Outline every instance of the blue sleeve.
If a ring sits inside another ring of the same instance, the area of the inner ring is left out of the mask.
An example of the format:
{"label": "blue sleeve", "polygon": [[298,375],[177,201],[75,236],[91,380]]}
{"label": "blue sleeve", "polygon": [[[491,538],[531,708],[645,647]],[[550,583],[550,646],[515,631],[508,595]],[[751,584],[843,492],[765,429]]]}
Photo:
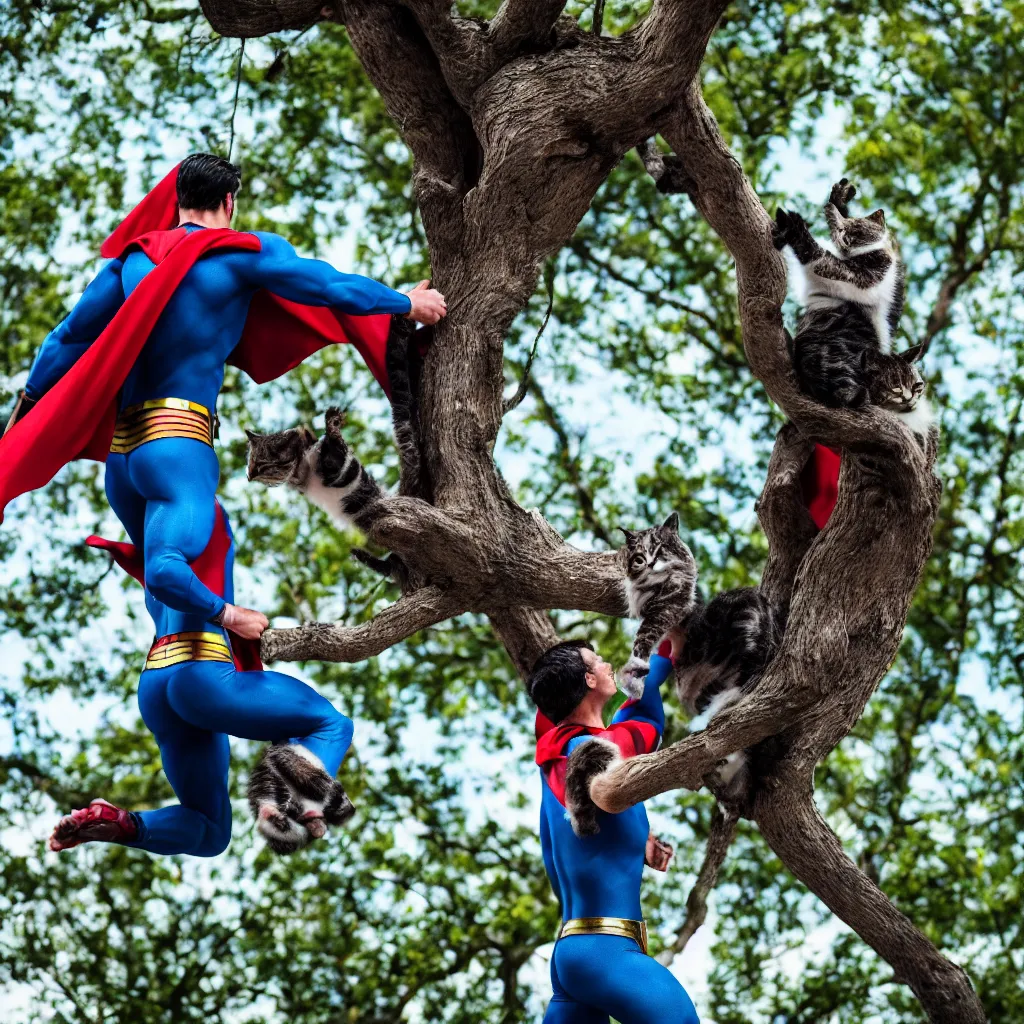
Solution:
{"label": "blue sleeve", "polygon": [[246,274],[252,286],[266,289],[286,299],[306,305],[334,307],[345,313],[358,315],[381,314],[405,314],[411,310],[411,302],[408,296],[366,277],[338,272],[327,262],[299,257],[291,245],[277,235],[259,232],[262,250],[246,261]]}
{"label": "blue sleeve", "polygon": [[37,401],[59,381],[104,330],[123,303],[125,298],[121,277],[122,262],[112,259],[89,285],[72,311],[45,339],[34,361],[25,389],[28,398]]}
{"label": "blue sleeve", "polygon": [[640,720],[653,725],[660,735],[664,732],[665,718],[661,690],[661,686],[672,673],[673,668],[671,659],[652,653],[649,662],[650,668],[646,678],[643,696],[635,701],[630,701],[621,706],[613,718],[613,724],[627,721]]}

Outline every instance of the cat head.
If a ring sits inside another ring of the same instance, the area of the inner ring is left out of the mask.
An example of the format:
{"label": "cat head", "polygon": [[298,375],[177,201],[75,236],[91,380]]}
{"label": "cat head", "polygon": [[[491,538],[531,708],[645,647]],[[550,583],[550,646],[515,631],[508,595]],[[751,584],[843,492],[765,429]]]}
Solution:
{"label": "cat head", "polygon": [[893,412],[908,412],[914,409],[926,386],[922,377],[915,364],[922,355],[923,346],[916,346],[903,352],[882,358],[879,362],[870,384],[870,399],[873,404]]}
{"label": "cat head", "polygon": [[632,531],[619,527],[627,539],[624,547],[627,577],[631,580],[636,580],[652,573],[660,573],[667,570],[684,568],[696,578],[696,565],[691,551],[679,536],[679,515],[673,511],[661,525],[638,531]]}
{"label": "cat head", "polygon": [[246,429],[249,442],[248,480],[272,486],[283,484],[292,478],[309,450],[318,440],[316,434],[309,427],[302,426],[265,436]]}
{"label": "cat head", "polygon": [[890,242],[890,237],[886,225],[884,211],[880,209],[863,218],[837,216],[835,229],[832,234],[833,240],[841,255],[848,256],[867,246],[875,247]]}

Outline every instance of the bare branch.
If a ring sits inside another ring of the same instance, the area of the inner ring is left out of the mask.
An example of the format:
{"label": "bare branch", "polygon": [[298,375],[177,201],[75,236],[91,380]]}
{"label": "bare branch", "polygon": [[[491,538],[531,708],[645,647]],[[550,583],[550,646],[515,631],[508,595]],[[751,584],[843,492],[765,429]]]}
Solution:
{"label": "bare branch", "polygon": [[695,882],[687,898],[687,915],[673,943],[658,955],[657,960],[668,967],[684,949],[689,941],[707,918],[707,899],[717,883],[719,872],[735,836],[738,817],[716,804],[707,840],[704,859]]}
{"label": "bare branch", "polygon": [[506,0],[490,23],[489,30],[492,43],[497,51],[503,54],[512,54],[518,51],[543,45],[549,41],[552,29],[565,5],[565,0]]}
{"label": "bare branch", "polygon": [[552,277],[549,283],[548,294],[548,305],[541,325],[537,333],[522,372],[522,377],[515,393],[510,398],[503,400],[502,415],[506,415],[520,405],[525,398],[529,390],[530,374],[540,340],[547,326],[553,311],[554,293],[554,281]]}
{"label": "bare branch", "polygon": [[986,1016],[964,970],[942,956],[932,944],[847,857],[837,836],[822,818],[802,781],[791,780],[792,785],[777,789],[760,806],[755,816],[761,833],[786,866],[818,896],[841,919],[855,929],[895,970],[895,981],[911,986],[932,1021],[954,1024],[985,1024]]}
{"label": "bare branch", "polygon": [[353,626],[325,623],[314,623],[286,629],[269,629],[262,636],[262,657],[269,662],[277,661],[314,660],[351,663],[361,661],[378,654],[423,629],[459,614],[463,611],[449,595],[434,587],[426,587],[401,599],[381,612],[368,622]]}

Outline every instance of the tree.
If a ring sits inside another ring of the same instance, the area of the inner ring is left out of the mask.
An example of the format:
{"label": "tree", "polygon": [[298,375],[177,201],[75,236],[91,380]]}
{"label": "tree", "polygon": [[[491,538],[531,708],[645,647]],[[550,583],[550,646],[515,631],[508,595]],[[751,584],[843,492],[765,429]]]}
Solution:
{"label": "tree", "polygon": [[[428,76],[430,48],[440,57],[461,52],[464,59],[451,61],[471,76],[492,71],[480,45],[492,35],[473,22],[448,21],[446,11],[425,3],[414,18],[408,7],[346,4],[345,18],[349,35],[381,93],[392,107],[397,102],[433,104],[440,92],[445,130],[439,132],[416,109],[401,109],[397,118],[417,162],[416,195],[431,252],[431,269],[453,305],[451,321],[440,335],[425,383],[425,434],[432,485],[432,507],[443,516],[416,505],[399,505],[396,523],[373,530],[370,538],[403,553],[424,531],[423,518],[450,547],[427,549],[421,568],[444,579],[435,566],[449,571],[453,543],[475,546],[492,558],[467,558],[457,603],[448,610],[432,603],[432,594],[413,603],[406,594],[395,606],[411,609],[413,624],[444,612],[442,619],[464,608],[497,613],[491,618],[520,668],[554,635],[547,616],[501,608],[500,600],[524,602],[536,596],[540,607],[582,607],[610,615],[622,614],[614,555],[574,552],[517,506],[494,472],[490,449],[499,429],[502,343],[512,318],[528,302],[543,258],[569,240],[569,251],[556,271],[572,283],[596,279],[600,288],[641,297],[646,303],[641,316],[610,313],[616,320],[639,321],[654,312],[663,295],[680,308],[678,322],[683,336],[709,354],[700,373],[672,373],[665,368],[665,354],[672,351],[671,327],[668,341],[641,322],[619,323],[618,349],[605,348],[609,361],[636,379],[638,388],[649,388],[653,399],[687,423],[714,409],[719,421],[723,412],[751,409],[751,433],[760,444],[772,430],[772,417],[742,364],[728,270],[717,263],[715,241],[686,212],[685,200],[660,200],[630,154],[620,168],[611,169],[636,144],[659,132],[671,144],[689,176],[698,186],[692,192],[702,212],[733,250],[740,268],[744,336],[752,364],[785,412],[810,432],[841,429],[839,423],[815,424],[807,419],[814,413],[799,406],[799,398],[786,390],[785,367],[777,357],[781,351],[778,309],[782,299],[780,266],[767,247],[766,220],[752,196],[742,190],[734,163],[719,163],[723,176],[714,179],[715,189],[701,188],[700,161],[692,165],[693,154],[722,155],[698,99],[686,90],[703,55],[704,36],[711,30],[716,12],[705,12],[711,20],[703,33],[699,20],[678,21],[667,15],[677,5],[665,4],[632,36],[592,39],[592,35],[558,24],[553,30],[565,49],[546,49],[547,34],[532,49],[489,75],[484,85],[473,85],[481,100],[470,104],[439,72],[445,69],[444,59]],[[1012,79],[1013,38],[1004,15],[983,10],[960,20],[964,40],[940,43],[935,21],[942,14],[924,5],[910,16],[867,9],[877,20],[879,46],[906,59],[906,38],[931,40],[928,45],[918,45],[916,63],[909,74],[928,84],[917,96],[912,85],[881,87],[870,109],[858,93],[853,129],[862,147],[851,151],[854,171],[864,171],[880,199],[898,210],[918,250],[940,266],[945,308],[938,301],[924,320],[924,329],[941,342],[948,336],[949,303],[970,290],[983,272],[1018,250],[1017,161],[1001,157],[1003,147],[1014,153],[1012,131],[1005,109],[1000,114],[1000,83]],[[747,169],[757,183],[759,170],[764,171],[768,138],[789,131],[796,111],[824,103],[822,96],[848,94],[855,67],[856,11],[841,11],[833,21],[821,22],[811,9],[775,15],[775,11],[757,9],[732,15],[713,42],[706,87],[726,133],[740,141]],[[903,657],[919,669],[929,650],[955,661],[958,643],[961,651],[973,645],[969,602],[962,599],[963,625],[955,619],[947,638],[941,594],[952,577],[965,592],[992,594],[992,664],[1010,666],[1007,679],[1014,679],[1015,636],[1012,624],[1003,621],[1016,599],[1011,596],[1014,567],[1002,549],[1016,521],[1017,484],[1013,482],[1014,410],[1019,395],[1016,373],[1005,379],[1007,421],[990,401],[975,404],[973,415],[999,444],[990,446],[969,431],[954,434],[956,458],[972,466],[951,494],[947,491],[942,522],[955,524],[947,532],[940,526],[937,563],[949,552],[969,558],[977,525],[970,524],[967,510],[991,500],[978,490],[982,478],[973,463],[983,464],[987,448],[1007,452],[997,477],[1005,482],[993,499],[998,512],[993,530],[982,539],[990,554],[976,573],[952,569],[953,576],[925,575],[925,601],[914,627],[911,652]],[[886,693],[878,715],[870,712],[860,727],[865,736],[894,735],[892,769],[884,775],[892,789],[890,819],[873,820],[859,809],[856,794],[865,786],[857,758],[841,753],[830,761],[824,791],[861,824],[867,847],[861,858],[870,876],[880,880],[890,855],[913,859],[908,851],[921,848],[912,815],[903,812],[917,756],[914,738],[942,713],[941,693],[955,687],[955,667],[930,669],[933,696],[918,706]],[[353,76],[352,63],[333,55],[345,46],[325,46],[295,53],[280,45],[279,56],[264,65],[268,77],[275,65],[289,66],[286,102],[293,104],[296,124],[278,136],[267,130],[246,168],[264,186],[263,205],[268,207],[274,197],[288,198],[296,175],[313,199],[330,193],[317,179],[334,155],[324,151],[330,143],[310,141],[324,124],[323,106],[332,102],[336,79],[322,66],[328,53],[336,62],[330,72]],[[744,574],[756,573],[764,545],[756,539],[731,537],[725,514],[709,513],[699,495],[721,489],[727,479],[729,496],[736,506],[748,505],[751,487],[734,468],[725,476],[709,479],[697,470],[680,472],[677,465],[693,466],[689,442],[675,442],[682,461],[666,460],[642,484],[650,498],[638,501],[632,514],[650,516],[658,505],[686,500],[697,533],[706,536],[709,559],[719,568],[716,581],[743,581]],[[610,473],[593,457],[577,454],[579,444],[548,388],[534,381],[531,385],[536,417],[550,426],[555,439],[548,492],[542,507],[567,526],[607,541],[614,520],[615,492],[605,483]],[[246,518],[246,547],[273,550],[272,567],[283,580],[282,611],[300,612],[302,618],[325,618],[320,607],[330,615],[327,581],[333,577],[345,548],[323,541],[305,525],[287,525],[282,528],[319,550],[309,569],[296,564],[291,552],[275,547],[281,536],[281,510],[250,496],[251,514]],[[418,637],[407,649],[411,658],[433,659],[449,681],[459,680],[458,658],[488,659],[499,697],[515,694],[494,662],[484,634],[461,621],[457,629],[434,631],[428,641]],[[361,167],[376,165],[373,182],[400,181],[404,167],[389,147],[379,111],[362,84],[351,85],[363,121],[355,136],[357,145],[345,140],[346,152],[358,154]],[[793,994],[792,1007],[786,1003],[789,982],[775,981],[777,1007],[792,1019],[816,1019],[811,1015],[850,1005],[851,1013],[872,996],[865,991],[865,979],[877,978],[877,967],[865,966],[854,969],[857,996],[839,994],[832,980]],[[945,141],[940,160],[925,160],[926,151],[899,103],[921,105],[914,115],[932,118],[931,131],[943,139],[957,137],[957,121],[931,96],[943,92],[943,77],[972,84],[962,105],[963,137],[972,139],[976,150]],[[936,207],[959,224],[950,237],[923,216],[914,221],[905,182],[892,179],[892,165],[903,166],[915,192],[931,174]],[[427,707],[437,711],[440,692],[428,684],[422,671],[405,669],[394,675],[388,669],[370,671],[371,678],[385,680],[386,712],[403,715],[396,702],[399,694],[433,692]],[[686,36],[682,47],[686,59],[657,79],[657,90],[651,90],[649,78],[658,66],[634,59],[630,46],[669,44],[673,30]],[[514,983],[516,962],[544,930],[510,941],[504,924],[495,933],[493,925],[482,940],[486,948],[500,947],[504,976],[514,979],[507,1006],[512,1013],[517,991]],[[556,320],[574,326],[570,338],[593,339],[607,319],[591,323],[570,289],[561,290],[556,302]],[[47,607],[58,611],[71,606],[60,589],[61,580],[77,584],[79,593],[89,596],[91,578],[45,566],[36,594],[52,593]],[[883,655],[894,653],[901,620],[885,634],[890,650],[881,644],[862,663],[861,689],[871,690],[887,664]],[[301,377],[298,387],[300,410],[307,415],[334,396],[325,381]],[[47,617],[30,600],[17,607],[17,592],[8,600],[8,614],[22,624],[20,628],[39,635]],[[174,52],[188,54],[188,47],[155,38],[147,50],[168,82],[181,70],[172,67]],[[300,157],[296,162],[313,161],[313,169],[289,169],[287,179],[275,169],[270,153],[277,137]],[[1015,987],[997,983],[998,972],[980,974],[994,980],[982,987],[987,1009],[994,1016],[999,1006],[1010,1006]],[[273,919],[287,929],[288,898],[305,874],[299,869],[287,871],[273,897],[281,901],[282,917]],[[117,745],[103,747],[106,757],[116,757],[132,786],[133,765],[140,764],[125,735]],[[743,858],[745,845],[753,842],[744,831],[737,854],[736,877],[745,879],[744,892],[757,891],[750,857]],[[668,102],[669,97],[687,106],[691,128],[706,128],[703,138],[684,142],[674,132],[683,130],[672,122],[682,108]],[[186,59],[181,90],[195,102],[204,102],[201,67],[188,68]],[[355,636],[377,643],[383,628],[390,629],[397,615],[386,611],[367,622]],[[95,678],[97,688],[129,691],[131,671],[122,672],[119,679],[98,678],[93,666],[83,666],[83,680]],[[617,215],[624,208],[650,211],[645,231],[632,232]],[[745,970],[756,970],[745,958],[723,955],[722,970],[740,978]],[[346,580],[337,599],[353,599],[355,608],[364,600],[365,584]],[[908,598],[916,572],[911,565],[903,565],[901,584],[906,593],[888,595],[897,606]],[[87,31],[89,11],[67,9],[67,31]],[[261,961],[275,980],[285,981],[288,962],[264,954]],[[483,147],[466,166],[445,149],[453,138],[471,156],[477,138]],[[729,219],[735,214],[715,201],[718,194],[747,198],[738,205],[740,226]],[[719,995],[718,1016],[728,1020],[728,1014],[743,1006],[742,998]],[[599,584],[585,593],[567,574],[586,569]],[[369,877],[354,863],[352,892],[373,891]],[[644,97],[633,102],[637,94],[661,90],[661,107],[645,114]],[[28,766],[37,772],[46,737],[34,736]],[[18,329],[24,333],[22,349],[29,348],[33,323],[19,306]],[[526,575],[531,551],[536,551],[533,592],[523,589],[518,574]],[[445,801],[431,785],[416,786],[414,801]],[[211,923],[194,904],[197,937],[214,935]],[[1004,934],[997,923],[976,924],[961,935]],[[139,895],[152,890],[146,869],[129,863],[123,867],[142,879]],[[256,96],[270,92],[261,70],[246,82]],[[593,85],[593,92],[547,75],[557,70]],[[607,177],[595,211],[576,232],[578,221]],[[1013,764],[1013,742],[1000,726],[1000,752]],[[916,918],[932,927],[943,918],[931,904]],[[1012,829],[1018,813],[1010,798],[1004,816],[992,815]],[[455,409],[454,381],[475,400]],[[20,780],[34,777],[14,766],[11,792],[24,792]],[[528,125],[534,130],[511,145],[504,133]],[[454,198],[443,186],[454,182],[442,173],[462,168]],[[39,686],[60,678],[60,667],[36,674]],[[32,962],[42,970],[52,954],[45,944],[38,943],[38,960]],[[921,534],[914,550],[900,550],[911,562],[923,560]],[[396,76],[397,100],[378,77],[390,72]],[[523,547],[523,562],[508,556],[508,537]],[[419,976],[406,962],[392,966],[396,977]],[[436,864],[450,864],[451,852],[431,847]],[[830,70],[814,60],[814,53],[828,53],[835,60]],[[1002,322],[991,332],[1005,345],[1011,336]],[[370,217],[385,222],[381,204],[370,201]],[[330,669],[317,669],[318,679],[347,679]],[[75,768],[76,783],[90,782],[84,763]],[[445,231],[463,230],[458,246],[445,240]],[[480,956],[477,942],[458,943],[470,956]],[[188,963],[188,954],[181,944],[174,947],[176,962]],[[52,639],[74,628],[47,624]],[[772,931],[764,912],[753,932]],[[217,946],[213,963],[227,964],[224,946]],[[774,881],[773,868],[764,866],[771,884],[784,891],[787,884]],[[84,622],[96,605],[83,604],[77,610]],[[837,565],[849,565],[841,548],[832,552]],[[699,744],[730,741],[710,732]],[[710,395],[708,379],[722,383],[721,394]],[[918,473],[917,493],[924,496],[926,473]],[[430,835],[443,834],[447,827],[459,828],[450,818]],[[467,506],[467,481],[480,489]],[[418,989],[418,998],[430,998],[430,980]],[[987,312],[971,312],[984,332]],[[329,370],[330,387],[338,387],[338,367]],[[460,352],[470,354],[468,371],[457,361]],[[1010,960],[1014,956],[1012,935],[1003,942]],[[133,11],[142,26],[153,11]],[[138,798],[158,799],[158,791],[133,793]],[[96,137],[107,138],[111,129],[91,127]],[[767,296],[764,302],[745,301],[750,292]],[[239,404],[240,393],[228,394],[229,409]],[[359,444],[362,453],[378,449],[366,439]],[[60,885],[44,904],[59,904]],[[534,18],[542,4],[521,7]],[[501,116],[505,110],[518,110],[516,122]],[[103,905],[116,906],[118,896],[102,897]],[[998,287],[998,277],[986,277],[984,287]],[[241,969],[233,973],[233,986],[245,980]],[[752,951],[757,940],[746,938],[740,946]],[[324,135],[337,140],[337,130],[330,123]],[[492,577],[505,589],[485,590]],[[267,907],[246,921],[252,929]],[[533,484],[521,484],[520,493],[527,499]],[[468,205],[473,217],[453,216]],[[297,979],[305,977],[300,959],[295,966]],[[451,647],[458,659],[448,662],[445,648]],[[98,4],[91,13],[102,18],[107,13]],[[934,936],[948,945],[948,929]],[[366,1006],[359,992],[344,993]],[[780,549],[773,538],[772,558],[777,560]],[[824,536],[815,550],[827,554]],[[130,964],[131,958],[120,952],[114,958]],[[26,358],[10,347],[12,361]],[[629,26],[615,20],[611,27],[616,31]],[[473,106],[473,124],[462,111]],[[1000,760],[987,750],[983,762]],[[152,963],[149,948],[139,963]],[[862,493],[851,478],[850,494]],[[405,628],[400,624],[390,637],[397,638]],[[898,457],[905,461],[913,456],[904,449]],[[109,77],[130,72],[114,68]],[[700,773],[694,769],[692,781],[699,784]],[[327,635],[353,639],[353,633]],[[401,812],[384,821],[401,821]],[[706,762],[714,752],[700,751]],[[854,542],[851,524],[846,543]],[[388,35],[376,19],[385,19]],[[693,811],[692,797],[682,800]],[[849,944],[836,947],[849,955]],[[697,823],[701,831],[706,829],[706,819]],[[922,300],[913,316],[921,317]],[[696,437],[708,436],[703,425]],[[505,21],[509,33],[517,23]],[[974,168],[977,178],[970,176],[965,168]],[[377,682],[371,682],[370,693],[377,692]],[[932,848],[950,850],[955,843]],[[108,937],[113,926],[99,930]],[[663,240],[672,238],[675,252]],[[693,741],[676,752],[697,746]],[[427,55],[426,67],[416,61]],[[499,237],[498,227],[504,227],[506,236]],[[289,641],[287,635],[269,642]],[[506,84],[503,97],[496,88]],[[849,39],[836,40],[849,30]],[[368,888],[357,890],[356,880]]]}

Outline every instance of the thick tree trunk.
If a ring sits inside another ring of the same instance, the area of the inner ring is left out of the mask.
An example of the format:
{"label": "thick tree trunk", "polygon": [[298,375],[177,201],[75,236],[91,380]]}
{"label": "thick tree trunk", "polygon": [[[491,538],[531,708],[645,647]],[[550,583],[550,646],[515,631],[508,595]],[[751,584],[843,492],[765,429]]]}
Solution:
{"label": "thick tree trunk", "polygon": [[[664,185],[685,189],[735,258],[744,342],[750,366],[792,422],[778,436],[759,513],[772,549],[761,586],[791,609],[783,645],[756,691],[721,714],[704,730],[661,752],[623,762],[593,783],[602,803],[623,806],[671,788],[710,786],[717,761],[735,750],[754,748],[757,784],[744,813],[756,820],[784,862],[886,959],[918,995],[933,1021],[950,1024],[984,1020],[971,986],[848,860],[810,800],[814,767],[848,734],[896,653],[910,602],[927,555],[938,502],[934,437],[923,448],[893,417],[870,408],[857,413],[825,409],[800,392],[793,372],[780,312],[786,291],[785,263],[771,245],[771,222],[724,143],[701,95],[696,75],[724,0],[657,0],[640,26],[617,39],[584,32],[562,14],[561,0],[507,0],[489,25],[454,16],[450,0],[331,0],[332,16],[346,25],[354,48],[413,153],[416,195],[430,249],[432,272],[450,307],[423,367],[421,421],[428,499],[388,497],[368,529],[369,540],[401,555],[419,585],[365,625],[311,624],[264,634],[265,658],[358,661],[464,610],[487,614],[522,676],[556,637],[546,610],[571,609],[626,615],[622,565],[616,553],[587,553],[568,546],[538,513],[524,511],[511,498],[491,458],[502,415],[502,346],[507,329],[533,293],[541,261],[568,241],[612,168],[628,150],[660,132],[677,152],[671,166],[647,145],[648,166]],[[323,0],[201,0],[211,24],[225,34],[249,37],[317,21]],[[798,479],[813,441],[843,449],[839,502],[827,528],[818,536],[801,502]]]}

